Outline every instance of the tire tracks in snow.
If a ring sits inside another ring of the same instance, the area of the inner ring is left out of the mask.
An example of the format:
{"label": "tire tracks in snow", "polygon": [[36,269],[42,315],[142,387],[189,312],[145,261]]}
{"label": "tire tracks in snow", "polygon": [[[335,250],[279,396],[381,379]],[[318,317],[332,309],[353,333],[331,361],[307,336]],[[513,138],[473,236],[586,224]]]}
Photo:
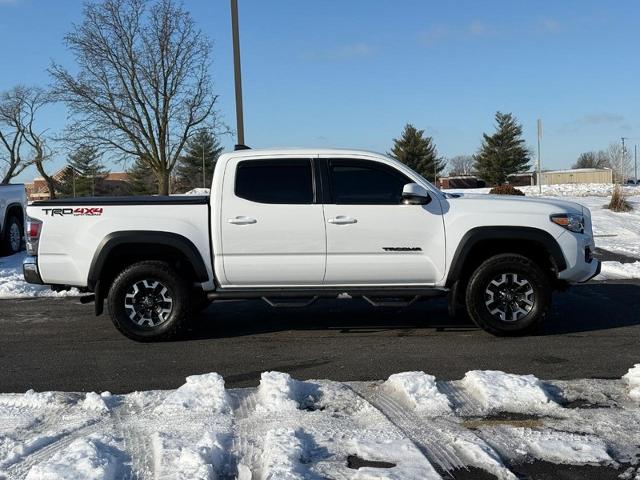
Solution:
{"label": "tire tracks in snow", "polygon": [[27,452],[14,462],[6,467],[3,473],[7,475],[9,479],[21,479],[25,477],[33,466],[49,458],[57,452],[67,447],[76,439],[85,437],[92,434],[104,431],[102,424],[106,422],[106,418],[97,418],[87,420],[84,424],[76,427],[77,428],[64,429],[49,436],[41,437],[38,443],[38,437],[32,437],[30,444],[40,443],[32,448],[27,447]]}
{"label": "tire tracks in snow", "polygon": [[[423,418],[415,414],[395,399],[393,395],[385,391],[378,386],[372,387],[368,385],[357,386],[351,385],[352,389],[380,412],[408,438],[412,441],[428,460],[442,472],[449,474],[456,470],[467,469],[469,463],[468,459],[461,458],[460,451],[456,449],[454,440],[458,439],[464,442],[473,444],[483,450],[485,458],[482,465],[477,464],[472,466],[479,467],[505,478],[510,477],[510,471],[496,460],[501,457],[482,439],[467,429],[459,425],[454,419],[430,418]],[[463,404],[466,396],[457,390],[458,398],[454,399],[454,403]]]}
{"label": "tire tracks in snow", "polygon": [[234,415],[234,433],[231,447],[231,451],[236,460],[237,478],[241,480],[245,480],[261,478],[262,462],[262,450],[255,445],[251,438],[252,434],[250,422],[245,422],[256,409],[257,403],[257,390],[249,391],[246,390],[232,395]]}

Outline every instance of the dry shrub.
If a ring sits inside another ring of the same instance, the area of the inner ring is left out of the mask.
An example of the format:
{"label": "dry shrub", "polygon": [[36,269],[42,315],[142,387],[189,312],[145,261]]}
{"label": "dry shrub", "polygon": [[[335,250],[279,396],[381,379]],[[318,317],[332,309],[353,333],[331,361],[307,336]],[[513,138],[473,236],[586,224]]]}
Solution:
{"label": "dry shrub", "polygon": [[510,195],[525,196],[525,193],[509,184],[500,185],[495,187],[491,189],[489,193],[491,194],[506,195]]}
{"label": "dry shrub", "polygon": [[611,200],[608,206],[609,209],[615,212],[628,212],[632,210],[632,206],[628,203],[623,193],[622,189],[619,185],[615,185],[613,189],[612,194]]}

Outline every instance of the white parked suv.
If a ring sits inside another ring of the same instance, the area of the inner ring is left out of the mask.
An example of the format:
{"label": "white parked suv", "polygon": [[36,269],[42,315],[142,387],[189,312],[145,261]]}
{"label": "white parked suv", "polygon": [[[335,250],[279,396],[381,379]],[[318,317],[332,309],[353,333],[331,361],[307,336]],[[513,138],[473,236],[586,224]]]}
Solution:
{"label": "white parked suv", "polygon": [[24,185],[18,184],[8,185],[0,185],[0,255],[11,255],[17,253],[22,247],[22,242],[24,238],[24,223],[27,203]]}
{"label": "white parked suv", "polygon": [[374,305],[403,305],[418,299],[448,296],[451,313],[467,312],[476,324],[495,335],[513,335],[533,331],[549,314],[552,291],[574,282],[584,282],[599,273],[600,263],[592,257],[594,246],[589,209],[561,200],[498,196],[446,195],[408,167],[383,155],[360,150],[244,150],[223,154],[217,162],[210,196],[96,198],[35,202],[28,210],[28,256],[23,269],[28,282],[49,284],[55,289],[79,288],[95,299],[96,314],[100,314],[106,300],[114,325],[127,336],[142,341],[171,338],[186,328],[195,310],[214,300],[262,298],[273,306],[303,306],[319,298],[364,298]]}

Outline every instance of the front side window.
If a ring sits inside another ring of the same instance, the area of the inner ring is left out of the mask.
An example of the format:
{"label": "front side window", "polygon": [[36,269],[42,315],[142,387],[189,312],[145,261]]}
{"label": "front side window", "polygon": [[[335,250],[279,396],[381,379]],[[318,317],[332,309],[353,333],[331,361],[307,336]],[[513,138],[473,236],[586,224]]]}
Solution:
{"label": "front side window", "polygon": [[400,172],[386,165],[377,162],[354,160],[329,160],[329,173],[333,203],[340,204],[385,205],[401,204],[403,187],[413,181]]}
{"label": "front side window", "polygon": [[239,162],[236,170],[235,187],[235,196],[258,203],[275,204],[311,204],[314,200],[312,167],[310,159],[288,159],[286,160],[251,160]]}

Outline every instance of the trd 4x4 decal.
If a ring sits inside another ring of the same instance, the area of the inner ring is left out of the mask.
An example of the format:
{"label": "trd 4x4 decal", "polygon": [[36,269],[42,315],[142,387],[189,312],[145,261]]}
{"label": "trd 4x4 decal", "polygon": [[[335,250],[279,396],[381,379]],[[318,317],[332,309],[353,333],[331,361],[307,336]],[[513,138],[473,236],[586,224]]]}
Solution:
{"label": "trd 4x4 decal", "polygon": [[99,207],[83,207],[79,208],[43,208],[45,215],[56,216],[101,216],[103,213],[103,208]]}

